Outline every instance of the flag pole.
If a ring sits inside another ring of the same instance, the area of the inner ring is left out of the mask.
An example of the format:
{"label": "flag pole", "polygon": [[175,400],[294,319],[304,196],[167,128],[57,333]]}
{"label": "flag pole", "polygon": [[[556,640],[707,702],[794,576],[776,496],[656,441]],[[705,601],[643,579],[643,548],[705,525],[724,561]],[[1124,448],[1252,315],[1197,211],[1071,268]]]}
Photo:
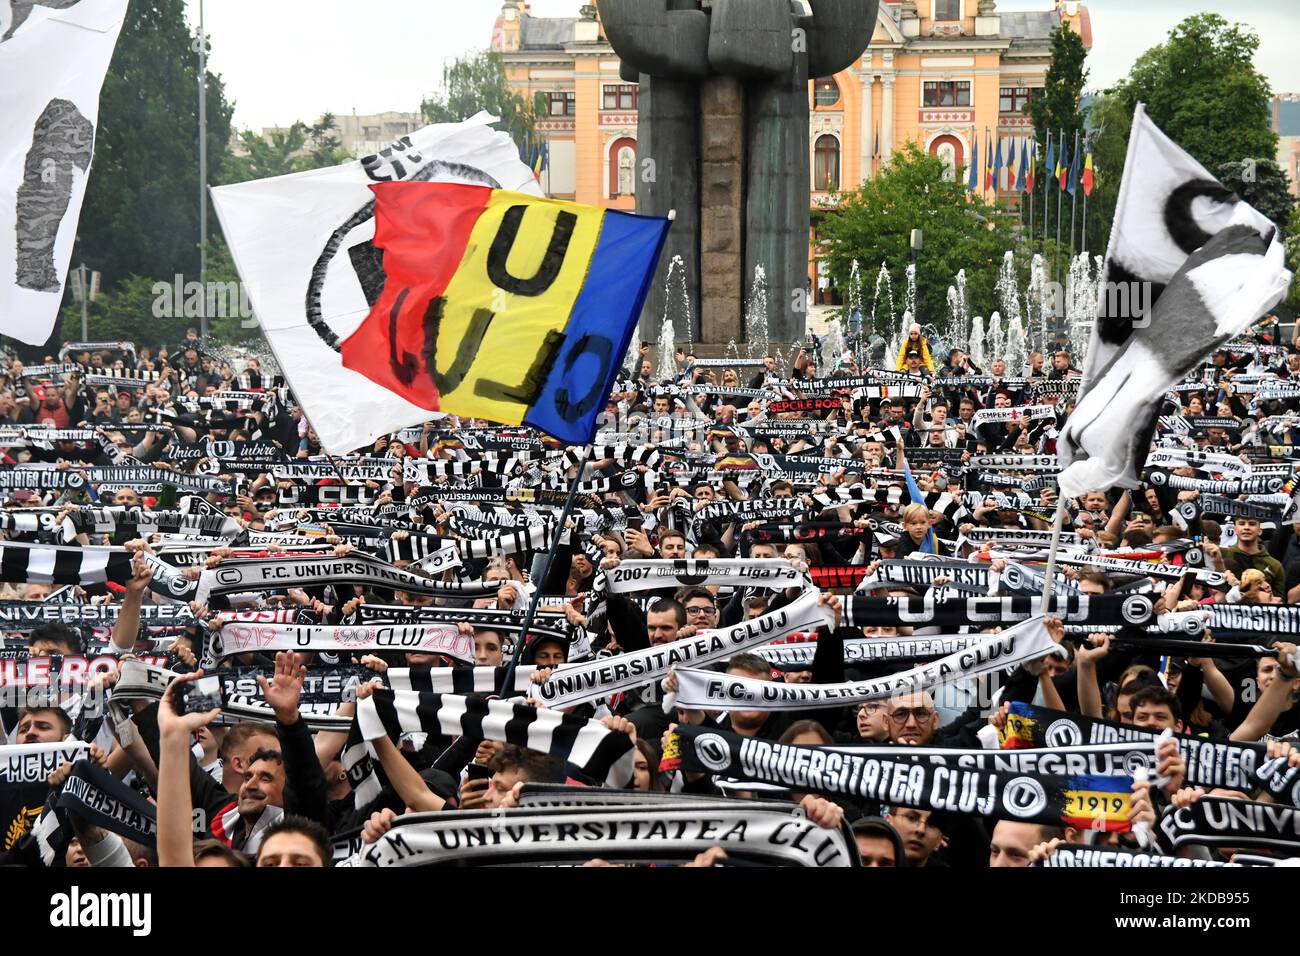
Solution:
{"label": "flag pole", "polygon": [[[1031,244],[1033,239],[1034,203],[1034,192],[1032,188],[1024,190],[1029,194],[1029,222],[1028,233]],[[1035,142],[1034,156],[1027,161],[1026,165],[1026,169],[1032,172],[1033,166],[1036,161],[1037,155],[1037,148]],[[1026,184],[1022,183],[1022,189]]]}
{"label": "flag pole", "polygon": [[1054,588],[1054,578],[1066,506],[1066,497],[1058,493],[1058,500],[1054,517],[1047,564],[1045,571],[1044,586],[1042,594],[1042,604],[1040,610],[1045,616],[1048,612],[1049,601],[1053,594]]}
{"label": "flag pole", "polygon": [[[1075,218],[1077,203],[1077,195],[1080,187],[1079,183],[1074,181],[1072,172],[1070,172],[1071,184],[1074,188],[1072,195],[1071,224],[1070,237],[1070,258],[1073,259],[1074,253],[1074,240]],[[1077,158],[1079,154],[1079,135],[1077,130],[1074,140],[1075,155],[1071,162],[1077,162]]]}
{"label": "flag pole", "polygon": [[548,576],[567,522],[576,501],[577,490],[590,455],[591,446],[588,442],[583,446],[575,476],[571,483],[568,496],[558,518],[555,530],[533,591],[526,614],[522,623],[511,658],[498,691],[498,696],[505,699],[513,685],[513,680],[540,602],[541,590]]}
{"label": "flag pole", "polygon": [[[1060,186],[1059,178],[1053,169],[1053,177],[1058,187],[1058,198],[1056,222],[1056,246],[1053,253],[1054,281],[1059,285],[1060,280],[1059,263],[1060,230],[1062,206],[1062,190]],[[1063,129],[1058,137],[1062,148],[1064,141]],[[1057,160],[1058,165],[1062,162],[1059,154]]]}
{"label": "flag pole", "polygon": [[[1044,196],[1043,231],[1043,241],[1044,253],[1046,250],[1046,242],[1048,237],[1047,224],[1050,207],[1048,190],[1052,175],[1052,171],[1046,168],[1046,162],[1045,162],[1043,178]],[[1047,132],[1047,146],[1044,156],[1045,159],[1051,154],[1051,134],[1049,129]]]}

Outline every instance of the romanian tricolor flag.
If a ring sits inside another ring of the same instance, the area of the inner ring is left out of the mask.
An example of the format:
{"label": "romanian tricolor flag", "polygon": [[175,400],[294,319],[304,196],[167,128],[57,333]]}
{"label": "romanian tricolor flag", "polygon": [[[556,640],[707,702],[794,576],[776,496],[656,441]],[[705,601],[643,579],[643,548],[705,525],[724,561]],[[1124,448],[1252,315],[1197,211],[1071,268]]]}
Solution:
{"label": "romanian tricolor flag", "polygon": [[[1036,141],[1031,141],[1025,152],[1022,152],[1022,165],[1024,169],[1021,177],[1024,184],[1025,191],[1033,193],[1037,174],[1035,169],[1038,159],[1038,147]],[[1024,154],[1032,148],[1032,153],[1027,162]]]}
{"label": "romanian tricolor flag", "polygon": [[1033,748],[1039,745],[1037,741],[1042,736],[1037,719],[1017,707],[1018,702],[1012,702],[1004,726],[999,729],[1000,749],[1012,749]]}
{"label": "romanian tricolor flag", "polygon": [[1090,148],[1085,159],[1082,177],[1082,184],[1085,197],[1090,197],[1094,185],[1093,158]]}
{"label": "romanian tricolor flag", "polygon": [[383,251],[384,285],[366,318],[341,345],[342,363],[419,408],[516,425],[530,425],[573,445],[590,442],[642,308],[670,221],[480,186],[435,182],[390,182],[371,186],[375,199],[375,246]]}
{"label": "romanian tricolor flag", "polygon": [[756,471],[761,470],[761,464],[751,455],[743,452],[727,453],[718,458],[714,465],[714,471]]}
{"label": "romanian tricolor flag", "polygon": [[1061,191],[1065,191],[1067,187],[1070,164],[1068,149],[1069,149],[1068,143],[1062,139],[1060,151],[1057,161],[1057,165],[1055,171],[1055,175],[1058,181],[1058,186]]}
{"label": "romanian tricolor flag", "polygon": [[1064,796],[1063,825],[1081,829],[1111,832],[1127,832],[1132,828],[1129,819],[1133,777],[1123,776],[1080,775],[1069,777]]}

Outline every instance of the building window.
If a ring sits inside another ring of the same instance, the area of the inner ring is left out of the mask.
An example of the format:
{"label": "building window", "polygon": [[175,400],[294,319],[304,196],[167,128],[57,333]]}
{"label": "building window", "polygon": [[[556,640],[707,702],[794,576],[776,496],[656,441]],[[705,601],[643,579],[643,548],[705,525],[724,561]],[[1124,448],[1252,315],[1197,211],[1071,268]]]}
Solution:
{"label": "building window", "polygon": [[1023,113],[1031,102],[1035,93],[1034,89],[1025,87],[1002,87],[1000,91],[1000,113]]}
{"label": "building window", "polygon": [[967,107],[971,105],[971,81],[926,81],[923,85],[923,107]]}
{"label": "building window", "polygon": [[635,110],[637,106],[637,84],[619,84],[617,85],[604,85],[603,92],[602,109],[607,111],[618,110]]}
{"label": "building window", "polygon": [[961,19],[961,0],[934,0],[934,19],[941,21],[951,21]]}
{"label": "building window", "polygon": [[546,92],[549,116],[564,116],[571,117],[576,116],[576,93],[569,91]]}
{"label": "building window", "polygon": [[635,195],[636,140],[629,137],[623,137],[610,144],[608,157],[609,165],[609,193],[611,198]]}
{"label": "building window", "polygon": [[840,92],[836,82],[832,77],[816,80],[815,87],[815,103],[817,107],[832,107],[838,104],[840,100]]}
{"label": "building window", "polygon": [[818,137],[815,143],[814,184],[814,191],[837,192],[840,184],[840,145],[838,139],[832,135],[827,134]]}

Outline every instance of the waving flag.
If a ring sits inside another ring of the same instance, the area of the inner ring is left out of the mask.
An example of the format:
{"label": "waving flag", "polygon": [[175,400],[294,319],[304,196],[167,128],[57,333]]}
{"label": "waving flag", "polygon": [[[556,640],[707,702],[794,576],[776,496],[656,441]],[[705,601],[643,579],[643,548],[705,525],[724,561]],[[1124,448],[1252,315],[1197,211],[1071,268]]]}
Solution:
{"label": "waving flag", "polygon": [[93,155],[101,89],[127,10],[127,0],[103,0],[78,3],[26,0],[0,4],[0,195],[0,332],[35,346],[48,340],[57,320]]}
{"label": "waving flag", "polygon": [[1053,179],[1058,176],[1057,169],[1057,163],[1055,149],[1056,145],[1052,139],[1049,130],[1048,135],[1048,145],[1045,165],[1044,170],[1049,179]]}
{"label": "waving flag", "polygon": [[1067,179],[1069,171],[1069,143],[1064,138],[1062,133],[1060,152],[1055,170],[1055,175],[1058,181],[1059,189],[1063,191],[1067,189]]}
{"label": "waving flag", "polygon": [[1072,197],[1076,195],[1079,183],[1080,163],[1080,152],[1076,146],[1076,150],[1071,163],[1068,174],[1068,191]]}
{"label": "waving flag", "polygon": [[978,188],[979,176],[978,141],[973,142],[967,186],[968,192],[973,192]]}
{"label": "waving flag", "polygon": [[1062,468],[1058,481],[1063,497],[1115,486],[1137,488],[1164,393],[1219,345],[1246,329],[1283,299],[1291,280],[1275,225],[1222,184],[1151,122],[1140,103],[1135,112],[1106,259],[1104,293],[1099,300],[1078,401],[1056,442]]}
{"label": "waving flag", "polygon": [[996,140],[996,154],[993,168],[992,183],[995,190],[1000,187],[1000,176],[1003,165],[1002,146],[1002,140],[999,136]]}
{"label": "waving flag", "polygon": [[1093,156],[1090,148],[1089,148],[1084,165],[1082,176],[1082,185],[1085,197],[1090,197],[1094,185],[1093,164]]}
{"label": "waving flag", "polygon": [[382,250],[386,285],[367,317],[342,344],[343,364],[417,407],[505,423],[532,425],[572,445],[590,441],[643,305],[669,223],[667,219],[640,216],[480,186],[446,183],[400,182],[373,185],[376,202],[375,246]]}
{"label": "waving flag", "polygon": [[993,169],[992,165],[993,155],[992,141],[986,128],[986,143],[984,177],[984,190],[987,191],[993,189]]}
{"label": "waving flag", "polygon": [[341,344],[369,314],[386,285],[384,264],[374,246],[375,200],[370,184],[406,180],[473,184],[542,196],[536,178],[509,135],[492,129],[495,118],[483,113],[461,123],[432,125],[409,134],[378,154],[329,168],[215,188],[210,191],[224,234],[264,336],[326,450],[339,454],[373,442],[376,436],[429,420],[429,412],[342,365]]}
{"label": "waving flag", "polygon": [[1016,148],[1015,139],[1009,140],[1009,148],[1007,161],[1008,179],[1008,189],[1015,190],[1017,178],[1016,157]]}
{"label": "waving flag", "polygon": [[[1024,184],[1025,191],[1030,192],[1034,190],[1036,178],[1035,170],[1038,159],[1038,145],[1036,140],[1031,140],[1027,149],[1022,152],[1022,180]],[[1032,150],[1032,155],[1025,156]]]}

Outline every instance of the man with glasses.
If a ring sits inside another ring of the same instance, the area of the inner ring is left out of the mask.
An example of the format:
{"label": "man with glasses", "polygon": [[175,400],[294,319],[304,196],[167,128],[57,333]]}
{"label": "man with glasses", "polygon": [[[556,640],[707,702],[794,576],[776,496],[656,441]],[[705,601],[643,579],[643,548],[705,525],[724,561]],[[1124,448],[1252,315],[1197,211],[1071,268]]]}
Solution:
{"label": "man with glasses", "polygon": [[939,714],[928,692],[893,697],[887,702],[886,709],[890,742],[896,745],[919,746],[931,745],[939,728]]}
{"label": "man with glasses", "polygon": [[688,626],[693,626],[697,632],[702,630],[716,628],[718,624],[718,610],[714,596],[707,588],[692,586],[679,589],[675,596],[676,600],[684,606],[686,613]]}

